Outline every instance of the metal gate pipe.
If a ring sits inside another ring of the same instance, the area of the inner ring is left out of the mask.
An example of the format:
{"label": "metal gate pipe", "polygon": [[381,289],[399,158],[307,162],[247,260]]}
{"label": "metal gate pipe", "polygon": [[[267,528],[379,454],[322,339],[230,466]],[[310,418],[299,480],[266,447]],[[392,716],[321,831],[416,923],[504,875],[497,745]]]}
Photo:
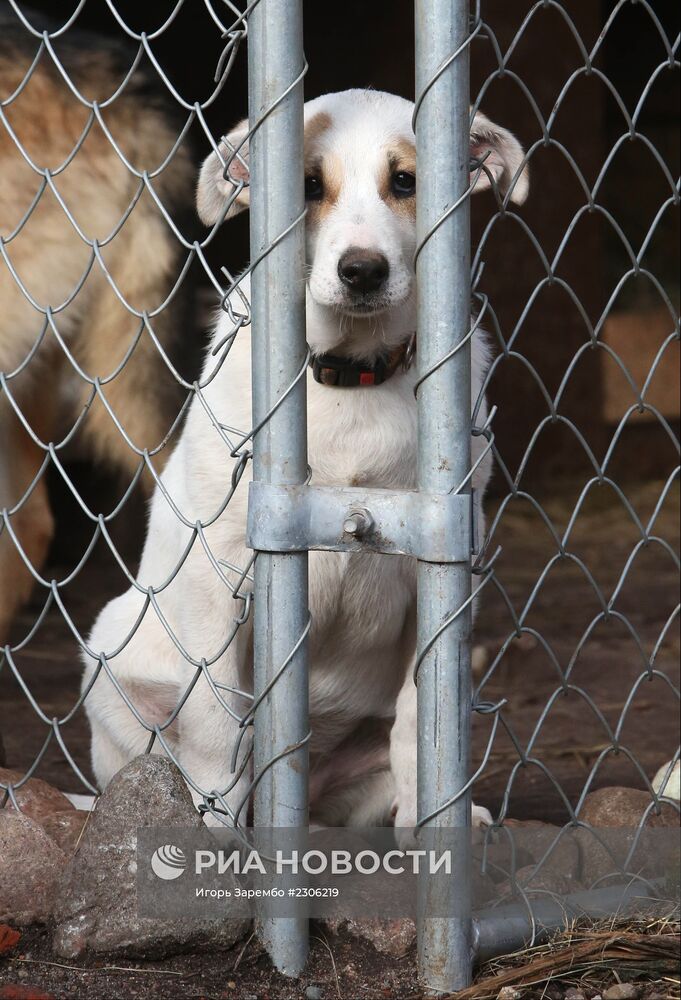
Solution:
{"label": "metal gate pipe", "polygon": [[[471,416],[470,346],[466,339],[470,325],[470,246],[469,201],[465,194],[469,185],[469,15],[468,0],[415,0],[416,57],[417,233],[418,360],[420,384],[418,392],[418,486],[421,491],[444,494],[469,491]],[[466,791],[444,810],[440,808],[462,790],[469,776],[471,693],[470,654],[471,645],[470,554],[465,562],[451,564],[419,562],[417,614],[418,675],[418,816],[428,847],[454,847],[452,878],[446,881],[421,877],[419,889],[419,972],[424,987],[433,992],[447,992],[470,984],[472,970],[471,872],[469,838],[471,799]],[[441,363],[462,342],[461,349]]]}
{"label": "metal gate pipe", "polygon": [[561,896],[527,899],[520,903],[513,903],[476,911],[473,921],[473,939],[476,961],[479,965],[497,956],[508,955],[525,948],[540,944],[559,932],[566,931],[579,920],[612,920],[614,914],[620,919],[666,917],[677,912],[679,900],[667,897],[678,895],[659,883],[646,883],[637,880],[622,884]]}
{"label": "metal gate pipe", "polygon": [[[248,22],[249,121],[256,128],[250,142],[251,260],[264,256],[253,270],[251,288],[252,328],[253,418],[258,431],[253,444],[253,478],[258,484],[293,485],[305,482],[307,469],[305,377],[296,378],[306,365],[304,254],[303,92],[302,77],[304,72],[302,0],[263,0],[252,9]],[[254,774],[261,777],[255,791],[254,816],[256,828],[304,828],[308,821],[308,673],[305,634],[308,620],[307,553],[260,553],[256,559],[254,590],[254,688],[256,699],[287,664],[255,712]],[[303,971],[308,949],[307,918],[299,917],[275,918],[269,915],[265,903],[258,920],[258,931],[276,967],[291,977]],[[278,401],[285,400],[265,419]]]}

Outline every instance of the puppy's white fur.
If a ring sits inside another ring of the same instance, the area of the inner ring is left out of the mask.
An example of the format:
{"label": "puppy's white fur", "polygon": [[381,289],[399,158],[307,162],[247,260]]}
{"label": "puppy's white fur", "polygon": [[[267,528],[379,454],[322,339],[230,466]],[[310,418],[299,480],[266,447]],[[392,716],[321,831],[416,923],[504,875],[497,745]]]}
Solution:
{"label": "puppy's white fur", "polygon": [[[83,685],[91,683],[99,654],[105,654],[112,673],[148,724],[164,722],[196,674],[168,634],[169,629],[194,660],[206,659],[222,696],[239,716],[248,706],[238,692],[251,690],[252,635],[249,621],[222,650],[241,607],[216,571],[200,539],[175,514],[165,492],[189,524],[203,523],[203,537],[214,559],[232,567],[245,567],[250,555],[244,543],[248,473],[243,476],[226,508],[234,462],[205,407],[223,427],[248,429],[251,417],[250,329],[244,327],[212,381],[209,377],[218,363],[210,354],[203,372],[205,406],[194,399],[180,441],[163,474],[164,491],[156,490],[138,580],[142,589],[155,588],[158,613],[134,587],[105,606],[91,633]],[[412,678],[415,642],[415,564],[402,556],[312,552],[310,556],[310,684],[312,816],[319,822],[356,825],[386,822],[393,810],[397,826],[412,827],[416,820],[416,746],[415,689]],[[386,186],[397,160],[413,147],[412,104],[398,97],[373,91],[353,91],[321,97],[306,105],[306,162],[324,178],[325,198],[308,213],[307,338],[312,350],[370,359],[405,342],[415,330],[414,218],[409,206],[392,202]],[[320,385],[308,376],[309,461],[314,484],[413,489],[416,475],[415,373],[413,368],[371,388],[338,389]],[[230,749],[237,734],[237,726],[201,675],[165,738],[201,793],[228,789],[227,803],[238,804],[251,780],[247,770],[237,781],[229,772]],[[85,701],[92,728],[92,765],[102,788],[122,765],[145,748],[149,737],[103,670]],[[521,201],[528,187],[520,146],[510,134],[477,115],[472,132],[474,152],[489,150],[487,163],[499,186]],[[371,301],[358,308],[337,274],[339,258],[349,247],[381,252],[389,260],[390,276]],[[213,152],[202,168],[197,197],[200,214],[211,225],[219,219],[235,183],[244,179],[249,151],[244,146],[225,180],[221,159]],[[472,404],[479,396],[486,360],[484,341],[477,333],[472,344]],[[477,468],[473,483],[481,496],[491,471],[488,457]],[[222,154],[239,145],[246,131],[243,123],[223,142]],[[214,332],[214,345],[223,340],[233,325],[223,313]],[[246,207],[249,189],[243,188],[229,214]],[[472,438],[473,460],[481,455],[481,438]],[[485,810],[475,810],[478,822],[489,818]],[[224,570],[234,586],[239,572]]]}

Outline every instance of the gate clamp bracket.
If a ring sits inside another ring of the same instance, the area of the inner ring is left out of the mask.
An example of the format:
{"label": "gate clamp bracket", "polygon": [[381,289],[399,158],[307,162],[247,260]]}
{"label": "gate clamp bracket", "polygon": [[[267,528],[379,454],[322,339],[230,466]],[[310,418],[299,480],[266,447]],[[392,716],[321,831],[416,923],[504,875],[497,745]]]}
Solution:
{"label": "gate clamp bracket", "polygon": [[467,563],[477,546],[474,541],[477,504],[475,494],[442,494],[369,488],[303,485],[281,486],[252,482],[249,487],[247,545],[257,551],[285,553],[318,550],[346,552],[372,552],[408,555],[422,561],[437,563]]}

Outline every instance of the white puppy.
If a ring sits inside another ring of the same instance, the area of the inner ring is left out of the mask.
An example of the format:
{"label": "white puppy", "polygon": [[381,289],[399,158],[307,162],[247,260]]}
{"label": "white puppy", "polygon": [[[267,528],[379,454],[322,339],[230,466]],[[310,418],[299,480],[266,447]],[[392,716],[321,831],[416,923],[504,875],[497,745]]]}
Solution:
{"label": "white puppy", "polygon": [[[320,97],[304,107],[307,216],[307,339],[317,362],[308,372],[309,461],[313,484],[413,489],[416,482],[415,370],[404,363],[416,326],[413,256],[415,247],[415,154],[411,102],[385,93],[357,90]],[[230,754],[249,701],[240,693],[252,691],[252,638],[250,621],[226,644],[243,605],[232,596],[251,554],[245,544],[248,473],[233,487],[234,460],[221,428],[248,430],[251,417],[250,329],[241,329],[224,364],[209,354],[201,382],[218,369],[189,410],[186,426],[153,498],[148,534],[137,579],[141,588],[156,590],[155,606],[135,587],[105,606],[90,636],[83,689],[91,683],[100,654],[147,726],[163,725],[186,693],[198,670],[181,653],[207,665],[163,736],[194,785],[195,799],[218,790],[232,810],[240,803],[252,779],[247,766],[242,775],[230,774]],[[310,635],[311,813],[316,821],[340,826],[389,823],[392,812],[397,826],[412,827],[416,820],[416,756],[415,689],[412,678],[415,649],[415,563],[404,556],[311,552],[309,571],[312,626]],[[85,701],[92,728],[92,761],[97,780],[103,788],[118,769],[147,746],[150,738],[103,669]],[[473,125],[472,152],[484,159],[490,175],[515,201],[523,201],[528,185],[522,150],[513,136],[478,114]],[[217,222],[234,187],[214,152],[202,167],[197,196],[199,214],[208,225]],[[483,337],[477,332],[472,346],[472,403],[480,393],[486,355]],[[491,470],[487,458],[477,469],[473,484],[481,497]],[[247,172],[248,148],[228,168],[235,182]],[[225,155],[242,141],[248,128],[244,122],[226,138]],[[233,324],[223,312],[213,338],[216,345],[228,336]],[[248,206],[248,188],[243,188],[230,214]],[[485,442],[473,438],[474,461]],[[484,822],[487,810],[475,809],[475,820]],[[489,186],[489,175],[482,173],[477,186]],[[201,523],[202,538],[189,527]]]}

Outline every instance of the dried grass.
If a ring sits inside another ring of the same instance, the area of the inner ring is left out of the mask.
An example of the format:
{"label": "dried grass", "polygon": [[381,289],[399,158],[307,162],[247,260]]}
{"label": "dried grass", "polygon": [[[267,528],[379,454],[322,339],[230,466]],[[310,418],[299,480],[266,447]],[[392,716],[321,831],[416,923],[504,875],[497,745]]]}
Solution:
{"label": "dried grass", "polygon": [[679,996],[680,938],[678,916],[620,923],[605,922],[586,924],[582,921],[557,935],[547,942],[486,963],[479,972],[474,985],[456,994],[456,1000],[494,1000],[503,987],[540,987],[558,979],[563,986],[599,987],[612,982],[614,970],[623,980],[643,979],[649,984],[660,984],[659,995],[670,998]]}

